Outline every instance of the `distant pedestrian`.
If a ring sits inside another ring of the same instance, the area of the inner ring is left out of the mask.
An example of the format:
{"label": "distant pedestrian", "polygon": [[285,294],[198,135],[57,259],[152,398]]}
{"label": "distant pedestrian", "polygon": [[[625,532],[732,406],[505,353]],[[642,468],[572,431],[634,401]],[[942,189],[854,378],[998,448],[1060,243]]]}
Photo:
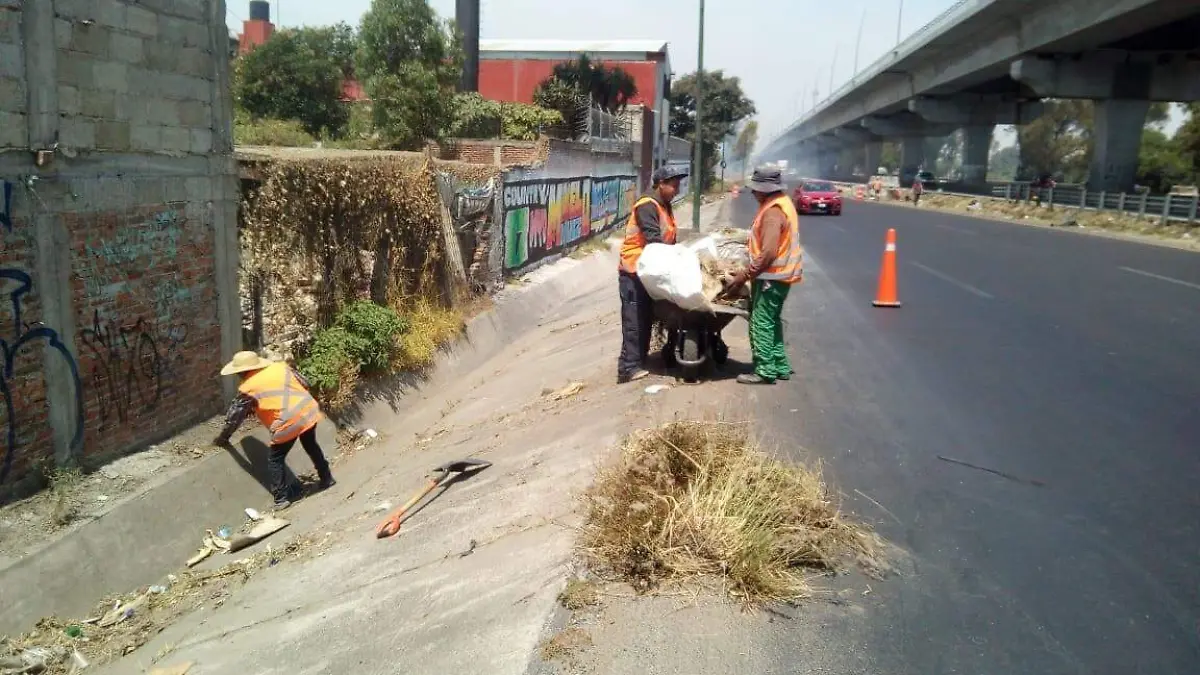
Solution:
{"label": "distant pedestrian", "polygon": [[625,237],[621,247],[618,282],[621,308],[622,343],[617,366],[617,383],[625,383],[641,379],[650,374],[643,366],[650,347],[653,318],[653,303],[637,274],[637,263],[646,245],[654,243],[676,244],[677,229],[671,202],[679,192],[681,179],[688,175],[685,169],[662,167],[654,172],[651,191],[637,200],[627,221]]}
{"label": "distant pedestrian", "polygon": [[316,428],[321,416],[318,403],[308,390],[308,383],[302,376],[285,363],[268,361],[252,351],[241,351],[221,371],[221,376],[236,375],[240,378],[239,393],[228,409],[224,428],[215,440],[216,445],[227,445],[229,438],[253,411],[270,434],[270,451],[268,457],[268,473],[275,509],[287,508],[299,494],[290,494],[286,478],[286,457],[298,438],[318,474],[320,489],[327,489],[335,484],[329,465],[316,436]]}
{"label": "distant pedestrian", "polygon": [[923,193],[923,183],[919,175],[914,181],[912,187],[912,194],[914,206],[918,205],[920,198]]}
{"label": "distant pedestrian", "polygon": [[761,169],[755,171],[748,185],[760,205],[751,228],[749,250],[752,261],[750,267],[730,276],[729,283],[734,288],[751,281],[750,342],[755,372],[738,376],[737,381],[743,384],[773,384],[778,380],[789,380],[793,372],[784,341],[782,318],[783,307],[792,285],[802,281],[802,250],[800,242],[798,213],[784,190],[779,170]]}

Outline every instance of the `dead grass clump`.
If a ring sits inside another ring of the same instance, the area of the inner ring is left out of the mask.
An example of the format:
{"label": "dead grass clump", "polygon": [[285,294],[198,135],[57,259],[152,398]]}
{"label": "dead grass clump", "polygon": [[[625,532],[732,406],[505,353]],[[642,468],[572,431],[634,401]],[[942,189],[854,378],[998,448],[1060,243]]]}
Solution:
{"label": "dead grass clump", "polygon": [[465,327],[462,313],[456,309],[444,307],[424,299],[418,299],[406,308],[396,310],[407,321],[408,330],[399,337],[399,343],[392,360],[392,368],[397,371],[418,371],[426,369],[433,365],[438,350],[460,335]]}
{"label": "dead grass clump", "polygon": [[541,654],[544,661],[564,660],[570,658],[577,651],[593,644],[591,637],[584,629],[576,627],[571,627],[560,632],[543,642],[541,646]]}
{"label": "dead grass clump", "polygon": [[720,579],[730,595],[747,603],[796,599],[810,595],[809,580],[813,573],[833,571],[845,557],[856,556],[869,568],[878,560],[878,539],[867,528],[843,519],[817,468],[780,462],[762,453],[752,442],[744,425],[718,422],[682,421],[635,433],[625,441],[620,464],[604,472],[586,497],[585,551],[643,592],[665,581],[689,581],[706,577]]}
{"label": "dead grass clump", "polygon": [[558,601],[565,608],[573,611],[598,604],[599,599],[599,593],[595,583],[584,579],[573,578],[569,580],[565,588],[558,596]]}
{"label": "dead grass clump", "polygon": [[48,478],[50,497],[52,506],[50,520],[51,527],[62,527],[74,520],[79,510],[79,505],[76,492],[83,479],[83,474],[77,467],[55,469],[49,473]]}

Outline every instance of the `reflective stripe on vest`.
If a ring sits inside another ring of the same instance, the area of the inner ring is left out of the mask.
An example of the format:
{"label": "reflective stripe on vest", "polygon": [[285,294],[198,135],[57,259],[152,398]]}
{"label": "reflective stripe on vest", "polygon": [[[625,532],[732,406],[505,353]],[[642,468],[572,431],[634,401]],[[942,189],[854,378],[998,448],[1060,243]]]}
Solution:
{"label": "reflective stripe on vest", "polygon": [[802,280],[802,251],[799,234],[799,218],[794,205],[786,194],[782,194],[761,205],[752,226],[752,232],[749,242],[749,251],[752,259],[757,259],[762,253],[763,233],[761,227],[763,219],[768,210],[778,206],[786,216],[788,227],[781,235],[775,257],[769,267],[756,278],[791,284]]}
{"label": "reflective stripe on vest", "polygon": [[674,218],[657,200],[650,196],[643,196],[635,202],[627,221],[625,237],[621,247],[619,267],[622,271],[635,274],[638,260],[646,244],[645,236],[637,222],[636,212],[639,207],[647,203],[653,203],[658,211],[659,223],[662,233],[663,243],[674,244],[676,240],[677,230]]}
{"label": "reflective stripe on vest", "polygon": [[250,376],[239,387],[240,392],[255,399],[257,416],[263,425],[271,434],[271,444],[278,444],[293,440],[316,425],[320,418],[319,404],[297,380],[290,367],[283,363],[275,363]]}

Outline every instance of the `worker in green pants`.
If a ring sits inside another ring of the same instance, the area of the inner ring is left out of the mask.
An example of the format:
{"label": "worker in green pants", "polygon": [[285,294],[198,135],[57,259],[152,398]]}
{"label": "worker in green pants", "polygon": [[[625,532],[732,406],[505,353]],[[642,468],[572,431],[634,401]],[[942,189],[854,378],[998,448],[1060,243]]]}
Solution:
{"label": "worker in green pants", "polygon": [[749,241],[750,267],[730,276],[728,280],[732,288],[751,281],[750,339],[755,373],[739,375],[737,382],[744,384],[773,384],[778,380],[788,380],[793,373],[784,343],[782,320],[783,306],[792,285],[802,280],[802,255],[798,227],[798,216],[794,204],[784,191],[780,171],[772,169],[760,169],[755,171],[748,184],[760,206],[753,223]]}

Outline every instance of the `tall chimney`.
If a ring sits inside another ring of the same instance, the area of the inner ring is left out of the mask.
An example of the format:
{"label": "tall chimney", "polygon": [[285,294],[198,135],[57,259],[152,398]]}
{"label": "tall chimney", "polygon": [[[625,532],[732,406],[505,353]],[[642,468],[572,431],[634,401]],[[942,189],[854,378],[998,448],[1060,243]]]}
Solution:
{"label": "tall chimney", "polygon": [[479,85],[479,43],[480,21],[480,0],[456,0],[456,23],[463,36],[463,45],[465,56],[462,78],[459,89],[465,92],[477,92]]}

